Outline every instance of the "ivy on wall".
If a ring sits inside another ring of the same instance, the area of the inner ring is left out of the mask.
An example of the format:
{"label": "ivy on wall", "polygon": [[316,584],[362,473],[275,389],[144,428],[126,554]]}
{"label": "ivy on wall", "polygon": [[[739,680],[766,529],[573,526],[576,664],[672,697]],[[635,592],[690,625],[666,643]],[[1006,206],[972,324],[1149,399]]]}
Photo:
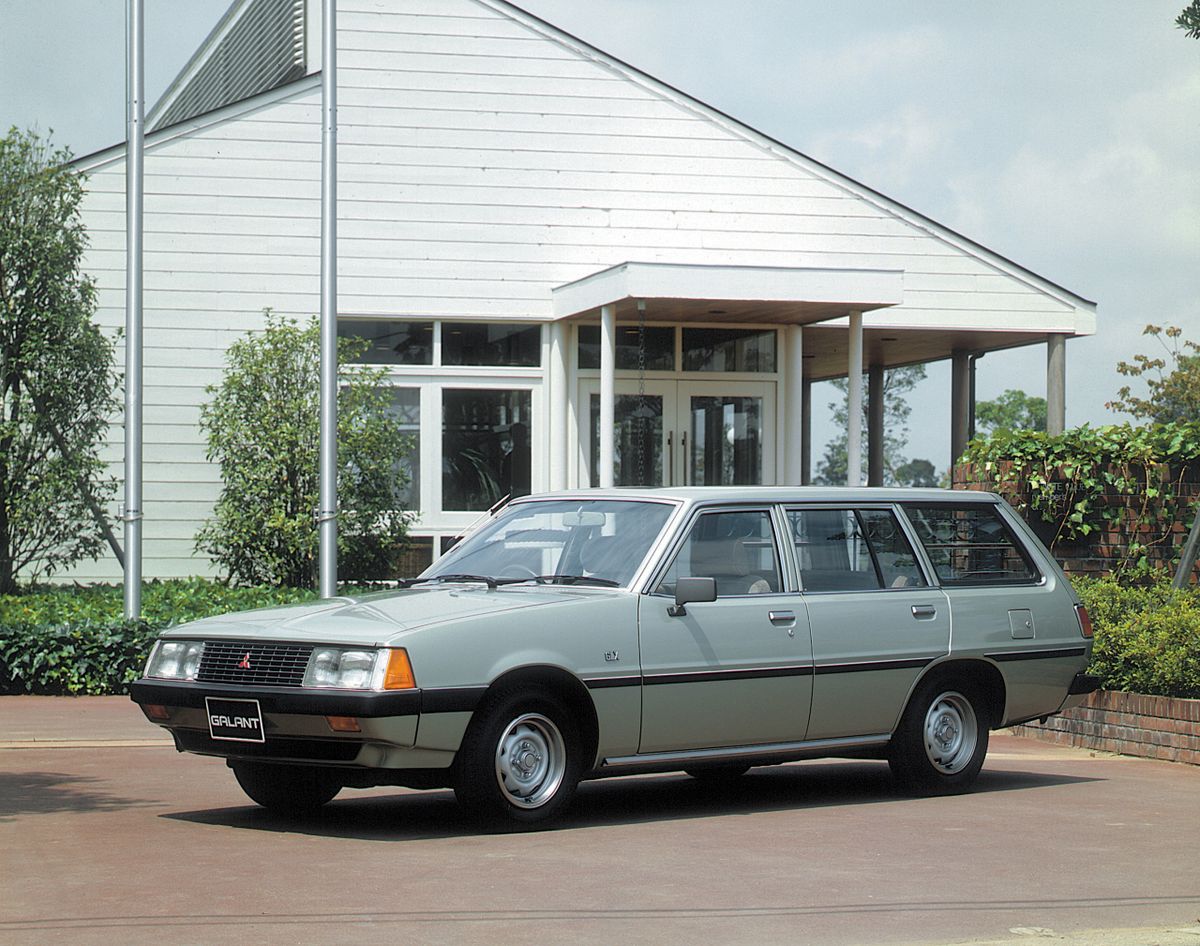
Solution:
{"label": "ivy on wall", "polygon": [[1128,424],[1099,427],[1081,426],[1053,436],[1038,431],[1000,430],[988,438],[971,441],[961,461],[969,466],[969,479],[1002,494],[1030,523],[1046,525],[1041,531],[1052,552],[1062,543],[1115,544],[1119,549],[1112,562],[1112,573],[1134,577],[1166,566],[1174,555],[1179,525],[1191,525],[1190,506],[1200,485],[1200,421],[1135,427]]}

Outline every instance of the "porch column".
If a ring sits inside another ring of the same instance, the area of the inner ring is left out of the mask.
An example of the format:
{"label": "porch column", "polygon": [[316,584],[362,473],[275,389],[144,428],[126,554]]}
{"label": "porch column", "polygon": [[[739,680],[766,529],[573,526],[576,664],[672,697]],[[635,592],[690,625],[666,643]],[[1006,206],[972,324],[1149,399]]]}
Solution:
{"label": "porch column", "polygon": [[548,431],[549,451],[549,489],[560,490],[567,488],[569,401],[567,391],[568,386],[567,371],[568,325],[562,320],[549,323],[549,380],[548,389],[550,426]]}
{"label": "porch column", "polygon": [[1051,435],[1058,435],[1065,431],[1065,396],[1066,374],[1065,344],[1066,336],[1062,334],[1049,334],[1047,338],[1047,380],[1046,385],[1047,397],[1047,432]]}
{"label": "porch column", "polygon": [[801,485],[811,485],[812,425],[811,421],[812,413],[811,380],[805,379],[802,383],[802,406],[801,477],[800,481]]}
{"label": "porch column", "polygon": [[848,346],[847,459],[847,486],[861,486],[861,443],[863,334],[861,311],[851,311],[849,315]]}
{"label": "porch column", "polygon": [[785,485],[800,485],[804,478],[804,457],[803,448],[806,429],[805,412],[806,386],[803,382],[803,330],[801,326],[791,325],[786,328],[785,356],[786,403],[782,405],[785,415],[783,451],[785,455]]}
{"label": "porch column", "polygon": [[881,364],[871,364],[868,371],[868,486],[882,486],[884,477],[884,368]]}
{"label": "porch column", "polygon": [[950,475],[953,476],[953,468],[965,450],[969,437],[969,427],[971,410],[970,397],[971,386],[970,375],[973,365],[968,352],[956,350],[952,353],[951,398],[951,444]]}
{"label": "porch column", "polygon": [[614,444],[613,431],[615,419],[615,305],[606,305],[601,307],[600,360],[600,384],[598,485],[603,488],[611,488],[614,484]]}

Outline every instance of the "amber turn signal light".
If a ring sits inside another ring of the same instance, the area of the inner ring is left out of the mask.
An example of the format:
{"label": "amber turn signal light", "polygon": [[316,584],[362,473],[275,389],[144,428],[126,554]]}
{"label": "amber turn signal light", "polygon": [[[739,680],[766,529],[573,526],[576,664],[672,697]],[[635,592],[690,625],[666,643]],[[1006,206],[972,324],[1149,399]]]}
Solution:
{"label": "amber turn signal light", "polygon": [[1093,638],[1093,629],[1089,614],[1085,606],[1078,604],[1075,607],[1075,611],[1081,633],[1084,638]]}
{"label": "amber turn signal light", "polygon": [[326,716],[327,723],[332,731],[337,732],[362,732],[357,718],[345,716]]}
{"label": "amber turn signal light", "polygon": [[169,720],[170,714],[166,706],[158,704],[144,704],[144,710],[148,718],[157,721],[164,721]]}
{"label": "amber turn signal light", "polygon": [[390,690],[411,689],[416,687],[415,680],[406,650],[402,648],[392,648],[389,653],[388,662],[383,685],[383,690]]}

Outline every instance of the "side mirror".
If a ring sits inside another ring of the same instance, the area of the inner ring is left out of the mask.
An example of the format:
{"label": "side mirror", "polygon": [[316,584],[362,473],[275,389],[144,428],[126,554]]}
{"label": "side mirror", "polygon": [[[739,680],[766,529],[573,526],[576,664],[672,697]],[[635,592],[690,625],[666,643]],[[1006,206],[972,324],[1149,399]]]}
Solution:
{"label": "side mirror", "polygon": [[717,599],[717,591],[715,578],[710,577],[686,577],[677,579],[675,595],[675,606],[668,608],[668,614],[673,617],[683,616],[687,614],[685,605],[689,603],[701,603],[712,602]]}

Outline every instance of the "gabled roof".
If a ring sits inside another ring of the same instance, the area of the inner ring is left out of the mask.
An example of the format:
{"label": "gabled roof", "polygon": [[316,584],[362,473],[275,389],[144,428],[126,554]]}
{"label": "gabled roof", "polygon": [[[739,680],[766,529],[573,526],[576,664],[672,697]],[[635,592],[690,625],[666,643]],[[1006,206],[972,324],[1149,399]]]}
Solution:
{"label": "gabled roof", "polygon": [[152,132],[276,88],[306,75],[306,0],[241,0],[232,5],[147,116],[147,129]]}
{"label": "gabled roof", "polygon": [[779,141],[683,91],[601,50],[506,0],[473,0],[478,4],[515,19],[583,56],[606,65],[626,78],[708,118],[728,130],[752,141],[769,153],[797,164],[820,177],[959,250],[981,258],[997,268],[1073,306],[1093,312],[1097,303],[1061,286],[899,202]]}
{"label": "gabled roof", "polygon": [[[320,29],[319,12],[315,8],[311,23],[306,23],[307,0],[236,0],[148,116],[147,127],[151,133],[196,117],[236,104],[281,88],[307,75],[306,30]],[[963,253],[970,255],[1044,293],[1090,315],[1096,304],[936,221],[617,58],[505,0],[471,0],[478,5],[517,22],[574,53],[754,144],[766,153],[800,167],[883,212]],[[401,0],[391,0],[383,5],[395,4],[398,11]]]}

